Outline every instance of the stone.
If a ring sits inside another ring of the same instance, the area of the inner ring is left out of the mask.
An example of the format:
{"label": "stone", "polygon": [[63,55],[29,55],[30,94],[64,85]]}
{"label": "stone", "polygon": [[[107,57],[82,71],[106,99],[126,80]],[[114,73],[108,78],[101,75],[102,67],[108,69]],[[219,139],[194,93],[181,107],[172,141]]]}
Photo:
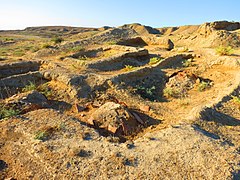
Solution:
{"label": "stone", "polygon": [[156,35],[151,35],[153,36],[142,36],[142,39],[149,45],[155,45],[163,49],[170,50],[172,50],[174,48],[174,44],[169,38],[154,36]]}
{"label": "stone", "polygon": [[142,121],[135,113],[135,115],[127,109],[127,107],[115,102],[107,102],[104,104],[95,111],[88,120],[88,123],[97,127],[105,129],[117,135],[127,135],[132,133],[136,130],[139,123],[142,123]]}
{"label": "stone", "polygon": [[75,113],[79,113],[85,110],[86,108],[82,106],[80,106],[80,105],[76,103],[72,105],[72,111]]}
{"label": "stone", "polygon": [[142,104],[141,104],[139,108],[141,111],[145,112],[149,112],[150,110],[150,106]]}

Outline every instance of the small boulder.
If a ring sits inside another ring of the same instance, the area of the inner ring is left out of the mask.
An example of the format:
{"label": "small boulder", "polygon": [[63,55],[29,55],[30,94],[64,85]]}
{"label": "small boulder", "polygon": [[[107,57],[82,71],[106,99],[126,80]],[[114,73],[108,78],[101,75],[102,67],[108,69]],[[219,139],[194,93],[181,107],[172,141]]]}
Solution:
{"label": "small boulder", "polygon": [[168,38],[155,36],[153,35],[151,36],[142,36],[142,39],[149,45],[155,45],[163,49],[170,50],[172,50],[174,47],[174,43]]}
{"label": "small boulder", "polygon": [[[136,130],[139,124],[139,120],[137,120],[135,116],[124,106],[120,104],[113,102],[106,102],[106,103],[97,109],[91,116],[88,121],[88,123],[93,125],[97,127],[98,128],[102,128],[107,130],[114,134],[119,135],[129,135]],[[143,123],[142,119],[140,123]]]}

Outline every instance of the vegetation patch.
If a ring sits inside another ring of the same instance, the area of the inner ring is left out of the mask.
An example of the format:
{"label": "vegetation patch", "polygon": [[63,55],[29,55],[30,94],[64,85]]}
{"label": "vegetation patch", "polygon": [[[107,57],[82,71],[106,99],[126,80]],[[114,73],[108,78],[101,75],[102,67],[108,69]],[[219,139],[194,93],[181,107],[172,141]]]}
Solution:
{"label": "vegetation patch", "polygon": [[163,58],[158,57],[154,57],[150,59],[149,64],[152,65],[156,64],[164,60],[163,59]]}
{"label": "vegetation patch", "polygon": [[46,131],[37,131],[35,134],[34,139],[44,141],[48,139],[49,135],[50,134]]}
{"label": "vegetation patch", "polygon": [[24,92],[28,92],[34,90],[38,89],[37,88],[36,84],[32,82],[29,82],[29,84],[25,86],[22,90]]}
{"label": "vegetation patch", "polygon": [[209,88],[211,87],[211,83],[206,81],[201,81],[198,86],[198,91],[200,92],[204,91]]}
{"label": "vegetation patch", "polygon": [[21,112],[13,107],[7,107],[1,104],[0,113],[0,119],[7,118],[21,114],[19,113]]}
{"label": "vegetation patch", "polygon": [[216,53],[219,55],[228,55],[228,56],[232,54],[233,52],[233,50],[231,46],[223,47],[225,46],[219,46],[219,47],[215,49]]}
{"label": "vegetation patch", "polygon": [[240,104],[240,97],[236,96],[231,96],[234,102]]}
{"label": "vegetation patch", "polygon": [[123,71],[127,71],[125,72],[130,71],[136,70],[136,67],[129,65],[125,65],[125,69],[124,67]]}
{"label": "vegetation patch", "polygon": [[50,40],[55,44],[59,44],[64,41],[64,39],[60,37],[55,37]]}

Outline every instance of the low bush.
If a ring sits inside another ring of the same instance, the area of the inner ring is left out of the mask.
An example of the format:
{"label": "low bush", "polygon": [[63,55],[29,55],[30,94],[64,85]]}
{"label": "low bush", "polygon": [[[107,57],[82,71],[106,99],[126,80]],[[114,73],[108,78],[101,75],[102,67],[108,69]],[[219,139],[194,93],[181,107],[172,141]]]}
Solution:
{"label": "low bush", "polygon": [[231,55],[233,52],[233,50],[231,46],[223,47],[225,46],[218,46],[220,47],[216,48],[216,53],[219,55]]}

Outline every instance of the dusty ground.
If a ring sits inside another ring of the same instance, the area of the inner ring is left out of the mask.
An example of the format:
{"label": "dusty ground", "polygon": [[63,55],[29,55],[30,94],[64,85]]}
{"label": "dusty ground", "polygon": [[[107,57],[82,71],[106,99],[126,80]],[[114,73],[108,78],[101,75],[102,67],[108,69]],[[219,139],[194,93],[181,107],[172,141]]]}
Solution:
{"label": "dusty ground", "polygon": [[[240,179],[240,49],[239,24],[226,22],[216,22],[197,26],[186,26],[175,28],[161,28],[157,29],[136,24],[126,25],[116,28],[88,28],[50,27],[28,28],[22,31],[0,31],[0,129],[0,179],[159,179]],[[217,55],[215,48],[221,45],[226,48],[230,44],[233,50],[229,55]]]}

